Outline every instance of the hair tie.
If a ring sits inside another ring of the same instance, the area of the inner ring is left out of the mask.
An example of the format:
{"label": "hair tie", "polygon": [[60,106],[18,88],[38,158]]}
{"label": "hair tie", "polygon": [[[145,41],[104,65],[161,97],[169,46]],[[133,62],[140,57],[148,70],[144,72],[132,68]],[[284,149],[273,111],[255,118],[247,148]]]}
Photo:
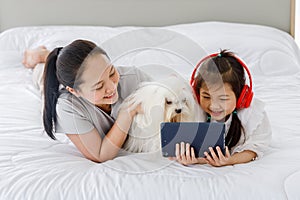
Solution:
{"label": "hair tie", "polygon": [[56,50],[55,55],[58,56],[60,52],[63,48],[64,47],[59,47],[54,50]]}
{"label": "hair tie", "polygon": [[237,110],[235,110],[234,109],[233,114],[237,114]]}
{"label": "hair tie", "polygon": [[211,122],[211,117],[208,113],[207,116],[207,122]]}
{"label": "hair tie", "polygon": [[222,57],[222,54],[220,53],[216,56],[221,57]]}

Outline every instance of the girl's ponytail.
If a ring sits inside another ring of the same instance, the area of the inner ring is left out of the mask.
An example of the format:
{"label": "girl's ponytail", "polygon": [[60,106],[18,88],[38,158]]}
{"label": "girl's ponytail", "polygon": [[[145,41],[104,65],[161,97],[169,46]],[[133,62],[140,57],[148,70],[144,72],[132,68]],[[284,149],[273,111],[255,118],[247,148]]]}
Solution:
{"label": "girl's ponytail", "polygon": [[56,105],[59,95],[59,83],[56,72],[57,70],[57,65],[56,67],[57,59],[58,55],[62,47],[53,50],[49,55],[45,64],[44,75],[44,104],[43,119],[44,127],[46,132],[51,138],[55,140],[56,139],[53,133],[55,128],[54,125],[56,122]]}
{"label": "girl's ponytail", "polygon": [[90,55],[97,54],[102,54],[107,56],[106,52],[99,47],[94,43],[90,41],[84,40],[76,40],[71,43],[63,48],[62,47],[54,49],[48,56],[46,61],[44,73],[44,105],[43,118],[44,128],[46,132],[52,139],[56,139],[54,134],[55,130],[55,125],[57,121],[56,110],[56,104],[60,95],[59,90],[59,86],[60,84],[66,87],[68,86],[76,90],[79,90],[79,85],[83,82],[81,79],[82,72],[84,71],[85,66],[84,62]]}
{"label": "girl's ponytail", "polygon": [[239,119],[237,114],[235,110],[232,115],[232,121],[229,130],[225,139],[225,143],[227,147],[228,145],[229,150],[236,145],[239,141],[242,134],[243,132],[244,134],[244,129],[241,123],[240,119]]}

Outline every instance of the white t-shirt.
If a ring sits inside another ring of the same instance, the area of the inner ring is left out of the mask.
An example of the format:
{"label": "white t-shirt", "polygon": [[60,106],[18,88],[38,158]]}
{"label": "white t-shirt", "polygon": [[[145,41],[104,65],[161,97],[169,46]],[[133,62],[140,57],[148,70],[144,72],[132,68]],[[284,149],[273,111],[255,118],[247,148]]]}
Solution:
{"label": "white t-shirt", "polygon": [[[270,123],[266,112],[264,108],[264,103],[260,100],[256,98],[253,98],[252,102],[249,108],[243,109],[238,111],[237,114],[241,122],[245,132],[241,134],[241,137],[239,141],[231,150],[231,154],[232,154],[246,150],[251,150],[257,154],[257,158],[261,158],[268,147],[272,137],[272,131]],[[230,127],[232,116],[225,122],[226,130],[226,134]]]}

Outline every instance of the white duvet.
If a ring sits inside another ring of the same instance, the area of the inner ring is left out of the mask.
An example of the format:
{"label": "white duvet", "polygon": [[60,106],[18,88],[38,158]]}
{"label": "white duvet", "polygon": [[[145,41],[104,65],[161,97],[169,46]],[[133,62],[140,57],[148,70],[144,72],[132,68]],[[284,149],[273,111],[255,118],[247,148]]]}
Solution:
{"label": "white duvet", "polygon": [[[300,199],[300,118],[300,52],[293,39],[288,34],[276,29],[263,26],[214,22],[187,24],[159,28],[125,27],[110,28],[106,27],[60,26],[22,27],[8,30],[0,34],[0,199],[143,199],[284,199]],[[217,52],[220,48],[232,50],[247,63],[252,73],[255,96],[266,102],[266,108],[272,125],[273,139],[269,150],[262,159],[245,164],[217,168],[206,165],[198,165],[186,167],[163,158],[158,159],[156,154],[121,155],[115,159],[101,164],[94,163],[84,158],[62,133],[58,135],[59,141],[52,141],[43,131],[41,116],[41,98],[31,79],[32,71],[24,68],[21,63],[22,53],[25,49],[45,45],[50,49],[67,44],[77,38],[92,40],[105,48],[115,64],[134,65],[141,67],[157,78],[162,78],[174,69],[188,79],[194,66],[201,57],[207,54]]]}

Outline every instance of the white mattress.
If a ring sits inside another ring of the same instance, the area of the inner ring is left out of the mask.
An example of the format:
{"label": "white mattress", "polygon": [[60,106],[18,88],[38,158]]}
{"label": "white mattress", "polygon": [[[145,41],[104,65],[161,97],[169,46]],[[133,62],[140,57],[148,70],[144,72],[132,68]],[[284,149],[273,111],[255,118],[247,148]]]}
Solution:
{"label": "white mattress", "polygon": [[[293,39],[288,34],[276,29],[263,26],[214,22],[186,24],[160,28],[124,27],[50,26],[14,28],[0,34],[0,199],[169,199],[251,199],[300,199],[300,171],[300,52]],[[89,39],[103,46],[116,64],[139,66],[158,78],[162,78],[173,68],[188,79],[193,67],[202,56],[225,48],[237,53],[248,65],[253,75],[255,96],[265,101],[267,111],[273,128],[273,139],[269,150],[263,158],[249,163],[217,168],[206,165],[198,165],[187,167],[150,154],[122,155],[113,160],[100,164],[92,162],[84,158],[62,133],[57,141],[51,140],[43,131],[41,116],[41,98],[31,79],[32,71],[24,68],[21,63],[22,53],[25,49],[44,44],[50,49],[61,45],[65,45],[77,38]],[[164,70],[157,71],[163,66]]]}

